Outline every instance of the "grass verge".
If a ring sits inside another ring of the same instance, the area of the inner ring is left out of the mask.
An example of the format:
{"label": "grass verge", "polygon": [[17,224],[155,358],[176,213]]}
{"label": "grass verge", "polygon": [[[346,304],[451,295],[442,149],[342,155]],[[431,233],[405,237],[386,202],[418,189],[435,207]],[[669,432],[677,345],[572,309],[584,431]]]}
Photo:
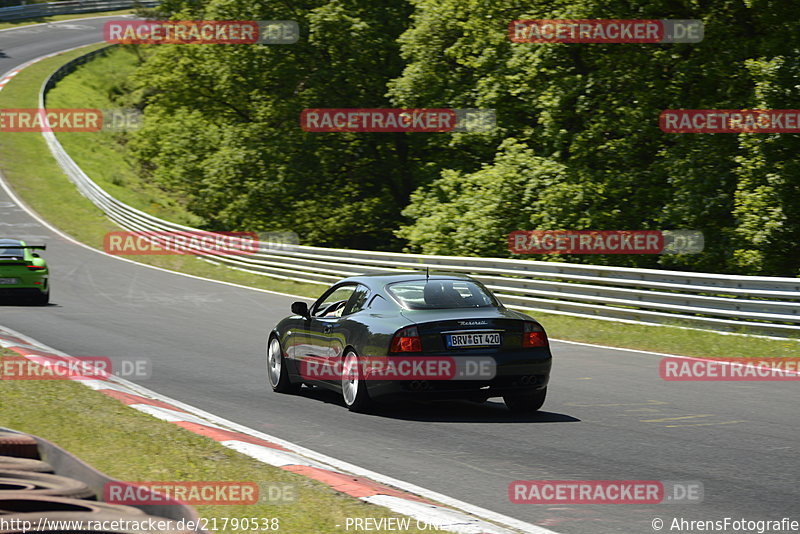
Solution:
{"label": "grass verge", "polygon": [[[164,191],[140,179],[135,172],[132,162],[127,159],[122,140],[122,135],[108,131],[94,132],[58,132],[58,138],[71,157],[80,163],[82,169],[105,190],[114,197],[127,204],[161,218],[180,224],[197,226],[202,223],[200,218],[189,213],[178,200],[171,197]],[[53,108],[78,108],[109,109],[121,107],[108,96],[128,91],[123,82],[136,69],[139,59],[132,47],[115,47],[110,57],[102,55],[79,68],[76,74],[68,76],[59,82],[48,94],[46,105]]]}
{"label": "grass verge", "polygon": [[60,15],[56,15],[47,17],[42,17],[6,22],[0,22],[0,30],[4,29],[20,27],[43,23],[49,23],[76,19],[105,16],[108,15],[122,15],[135,12],[129,8],[124,10],[119,10],[105,11],[93,13],[87,13]]}
{"label": "grass verge", "polygon": [[[3,381],[2,402],[0,406],[0,424],[16,430],[41,436],[66,449],[109,476],[126,481],[229,481],[284,484],[291,484],[295,490],[296,502],[283,504],[225,505],[195,506],[200,516],[207,519],[216,518],[220,527],[224,518],[279,518],[280,532],[304,534],[341,532],[347,517],[402,517],[384,508],[368,504],[335,491],[323,484],[266,464],[226,448],[212,440],[135,410],[113,399],[73,381],[63,380],[38,380],[16,381]],[[0,347],[0,364],[4,357],[19,355]],[[245,530],[221,529],[216,532],[240,533]],[[407,532],[423,532],[413,528]]]}
{"label": "grass verge", "polygon": [[[64,231],[93,247],[101,248],[103,235],[118,228],[74,188],[57,166],[40,135],[33,133],[0,133],[0,150],[9,155],[0,165],[8,180],[27,203]],[[667,327],[629,324],[535,312],[535,316],[543,323],[552,338],[692,356],[731,357],[797,356],[798,340],[765,339]],[[64,147],[89,176],[117,197],[141,209],[177,222],[191,222],[191,215],[182,210],[181,204],[139,178],[124,155],[123,147],[109,134],[74,134],[58,134]],[[130,50],[118,49],[110,54],[81,67],[56,86],[49,96],[48,105],[55,107],[110,107],[109,93],[135,66],[135,56]],[[311,297],[318,297],[323,286],[286,281],[212,265],[196,258],[177,256],[140,256],[131,258],[141,262],[195,275],[264,289]],[[15,108],[36,107],[36,95],[45,76],[70,57],[85,53],[91,47],[41,62],[20,73],[0,94],[0,107]],[[87,135],[95,136],[87,143]]]}

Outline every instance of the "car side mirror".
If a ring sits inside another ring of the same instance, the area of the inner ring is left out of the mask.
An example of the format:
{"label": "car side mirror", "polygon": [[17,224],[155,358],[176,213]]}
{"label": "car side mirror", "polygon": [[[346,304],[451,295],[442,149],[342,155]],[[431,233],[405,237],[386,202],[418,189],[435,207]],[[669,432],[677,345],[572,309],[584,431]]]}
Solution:
{"label": "car side mirror", "polygon": [[292,314],[299,315],[307,319],[311,319],[307,303],[305,302],[300,301],[292,303],[291,308]]}
{"label": "car side mirror", "polygon": [[36,258],[40,258],[40,255],[37,253],[31,253],[32,257]]}

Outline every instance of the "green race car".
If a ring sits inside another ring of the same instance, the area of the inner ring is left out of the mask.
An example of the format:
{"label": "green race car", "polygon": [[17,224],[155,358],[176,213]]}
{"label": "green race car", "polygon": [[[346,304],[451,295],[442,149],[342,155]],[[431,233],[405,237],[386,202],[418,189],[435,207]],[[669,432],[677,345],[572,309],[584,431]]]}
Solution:
{"label": "green race car", "polygon": [[10,297],[17,297],[24,298],[29,302],[39,305],[46,305],[49,301],[49,271],[45,260],[32,250],[45,250],[45,245],[27,245],[24,241],[7,238],[0,238],[0,299],[6,300]]}

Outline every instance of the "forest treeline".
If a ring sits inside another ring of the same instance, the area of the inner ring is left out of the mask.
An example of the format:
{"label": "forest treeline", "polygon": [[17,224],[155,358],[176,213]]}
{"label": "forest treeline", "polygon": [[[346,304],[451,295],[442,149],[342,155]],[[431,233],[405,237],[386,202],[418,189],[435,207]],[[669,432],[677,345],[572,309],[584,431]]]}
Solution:
{"label": "forest treeline", "polygon": [[[266,1],[262,0],[164,0],[158,17],[186,20],[296,20],[302,38],[293,45],[158,45],[142,51],[142,63],[125,85],[145,114],[144,127],[125,141],[143,176],[173,195],[184,197],[188,208],[212,230],[293,231],[308,245],[445,254],[508,257],[507,236],[513,230],[573,229],[600,230],[690,229],[705,232],[705,252],[680,255],[531,256],[536,259],[685,270],[784,276],[800,276],[800,138],[799,134],[667,134],[659,129],[659,114],[666,109],[798,109],[800,100],[800,2],[789,0],[323,0]],[[705,26],[705,40],[694,44],[540,44],[511,42],[507,25],[514,19],[701,19]],[[480,108],[496,110],[497,128],[483,133],[314,133],[301,130],[299,116],[306,108]]]}

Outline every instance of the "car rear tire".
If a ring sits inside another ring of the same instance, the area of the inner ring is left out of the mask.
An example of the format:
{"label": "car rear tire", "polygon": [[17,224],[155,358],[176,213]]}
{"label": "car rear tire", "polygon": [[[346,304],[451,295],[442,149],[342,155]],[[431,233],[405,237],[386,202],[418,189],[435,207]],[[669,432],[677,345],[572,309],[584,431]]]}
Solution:
{"label": "car rear tire", "polygon": [[535,390],[521,394],[505,395],[503,397],[506,405],[512,412],[519,413],[533,413],[539,410],[545,402],[547,391],[546,387],[540,390]]}
{"label": "car rear tire", "polygon": [[44,306],[49,304],[49,298],[50,294],[49,289],[47,292],[38,294],[33,298],[33,305]]}
{"label": "car rear tire", "polygon": [[364,412],[368,410],[372,404],[367,391],[366,384],[362,374],[359,359],[355,351],[349,350],[344,357],[342,369],[342,394],[345,404],[350,411],[357,412]]}
{"label": "car rear tire", "polygon": [[279,340],[275,337],[271,337],[267,345],[267,356],[266,365],[268,378],[270,385],[275,392],[289,394],[298,392],[302,385],[292,383],[289,378],[281,346]]}

